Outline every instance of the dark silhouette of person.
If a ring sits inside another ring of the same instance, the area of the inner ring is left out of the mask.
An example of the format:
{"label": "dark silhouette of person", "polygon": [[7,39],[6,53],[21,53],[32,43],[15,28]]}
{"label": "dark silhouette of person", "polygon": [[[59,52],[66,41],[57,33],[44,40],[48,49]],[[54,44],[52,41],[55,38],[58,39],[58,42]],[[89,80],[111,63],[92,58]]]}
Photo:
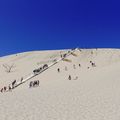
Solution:
{"label": "dark silhouette of person", "polygon": [[60,72],[60,69],[58,67],[57,71]]}
{"label": "dark silhouette of person", "polygon": [[10,90],[11,92],[12,88],[9,84],[9,92]]}
{"label": "dark silhouette of person", "polygon": [[6,92],[7,88],[8,87],[4,86],[4,92]]}
{"label": "dark silhouette of person", "polygon": [[23,77],[21,77],[21,84],[23,80]]}
{"label": "dark silhouette of person", "polygon": [[71,75],[69,75],[68,80],[71,80]]}
{"label": "dark silhouette of person", "polygon": [[12,83],[12,88],[16,87],[15,86],[16,81],[15,79]]}
{"label": "dark silhouette of person", "polygon": [[2,87],[1,92],[3,92],[3,88]]}
{"label": "dark silhouette of person", "polygon": [[33,82],[31,81],[29,85],[29,89],[30,88],[33,86]]}

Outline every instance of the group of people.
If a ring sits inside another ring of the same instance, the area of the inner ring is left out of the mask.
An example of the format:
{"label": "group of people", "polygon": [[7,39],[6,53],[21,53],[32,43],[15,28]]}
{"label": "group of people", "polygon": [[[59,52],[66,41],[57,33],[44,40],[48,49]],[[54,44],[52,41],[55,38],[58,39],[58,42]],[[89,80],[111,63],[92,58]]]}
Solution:
{"label": "group of people", "polygon": [[9,86],[4,86],[2,89],[1,87],[1,91],[0,89],[1,93],[9,91],[13,91],[11,90],[14,89],[16,82],[16,80],[14,80],[11,85],[10,83]]}
{"label": "group of people", "polygon": [[[72,80],[72,78],[70,74],[68,77],[68,80]],[[73,77],[73,80],[77,80],[78,78],[78,77],[77,75],[74,79]]]}
{"label": "group of people", "polygon": [[[73,69],[76,69],[76,65],[74,63],[73,65]],[[69,70],[68,69],[66,65],[65,67],[65,71]],[[60,72],[60,68],[57,69],[58,73]],[[80,64],[77,66],[81,67],[81,64]]]}
{"label": "group of people", "polygon": [[[13,91],[11,90],[15,88],[17,84],[16,85],[16,80],[14,80],[11,85],[10,83],[9,86],[4,86],[3,89],[2,87],[0,91],[1,93],[11,91]],[[39,80],[35,80],[37,81],[31,81],[29,85],[29,88],[34,87],[40,86],[39,85]],[[21,83],[23,79],[22,77],[21,81]]]}
{"label": "group of people", "polygon": [[2,89],[1,87],[1,91],[0,89],[1,93],[6,92],[7,88],[5,85]]}
{"label": "group of people", "polygon": [[[1,92],[4,93],[2,92],[12,91],[12,89],[13,89],[18,85],[16,80],[15,80],[10,84],[8,85],[10,86],[5,86],[2,88],[1,88],[0,92]],[[30,88],[33,87],[39,86],[39,80],[35,80],[37,81],[31,81],[29,85]],[[43,68],[36,69],[32,72],[37,73],[42,69],[43,69],[43,70],[48,68],[48,66],[46,63],[43,67]],[[67,55],[67,53],[63,54],[60,55],[61,58],[65,58]],[[23,76],[20,81],[22,84],[23,82]],[[69,75],[68,79],[71,80],[71,76]],[[60,72],[60,68],[58,68],[57,71]],[[67,67],[65,67],[65,71],[67,71]],[[71,53],[71,51],[68,51],[68,53]],[[79,63],[79,68],[81,66]],[[75,68],[75,64],[73,67]],[[74,50],[73,48],[72,50]]]}
{"label": "group of people", "polygon": [[[5,86],[1,88],[0,92],[2,93],[5,92],[12,91],[12,89],[14,89],[17,85],[18,87],[19,83],[18,85],[16,80],[15,80],[10,84],[8,85],[10,86]],[[35,81],[31,81],[29,87],[32,87],[39,86],[39,80]],[[48,67],[48,65],[46,63],[43,67],[43,69],[47,69]],[[21,77],[20,81],[20,85],[22,83],[23,83],[23,77]],[[35,69],[34,71],[36,72]]]}
{"label": "group of people", "polygon": [[92,66],[92,67],[96,67],[95,63],[91,61],[90,62]]}
{"label": "group of people", "polygon": [[[90,61],[90,63],[92,67],[96,67],[96,64],[94,62]],[[72,78],[70,74],[68,77],[68,80],[71,80]],[[76,65],[74,63],[73,65],[73,69],[76,69]],[[73,79],[76,80],[78,79],[78,76],[77,76]],[[58,73],[60,72],[60,68],[57,69]],[[65,71],[67,71],[67,67],[65,65]],[[81,67],[81,64],[78,64],[79,67]],[[88,69],[90,68],[89,66]]]}
{"label": "group of people", "polygon": [[[8,85],[10,86],[5,86],[2,88],[1,88],[0,92],[3,93],[3,92],[12,91],[12,89],[14,89],[17,85],[17,81],[15,80],[10,84]],[[22,84],[23,80],[23,78],[22,76],[20,81],[21,81]]]}
{"label": "group of people", "polygon": [[31,81],[29,85],[29,88],[34,87],[38,87],[39,85],[39,80],[34,80],[36,81]]}
{"label": "group of people", "polygon": [[[92,67],[96,67],[96,64],[94,62],[90,61],[90,63]],[[86,67],[89,69],[91,67]]]}
{"label": "group of people", "polygon": [[[68,80],[72,80],[72,78],[70,74],[68,77]],[[73,69],[76,69],[76,65],[74,63],[73,65]],[[78,78],[78,77],[77,75],[74,79],[73,77],[73,80],[77,80]],[[65,67],[65,71],[69,70],[68,69],[66,65]],[[60,73],[60,68],[59,69],[58,67],[57,72]],[[79,67],[81,67],[81,64],[78,64]]]}

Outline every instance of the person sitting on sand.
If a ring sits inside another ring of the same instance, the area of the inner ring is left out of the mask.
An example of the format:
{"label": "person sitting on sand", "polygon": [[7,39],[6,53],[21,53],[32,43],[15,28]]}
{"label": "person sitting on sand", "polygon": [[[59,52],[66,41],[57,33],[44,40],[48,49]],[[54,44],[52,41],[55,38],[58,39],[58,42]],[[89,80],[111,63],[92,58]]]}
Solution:
{"label": "person sitting on sand", "polygon": [[96,67],[95,63],[91,61],[90,62],[92,66],[92,67]]}
{"label": "person sitting on sand", "polygon": [[96,67],[95,63],[91,63],[92,67]]}

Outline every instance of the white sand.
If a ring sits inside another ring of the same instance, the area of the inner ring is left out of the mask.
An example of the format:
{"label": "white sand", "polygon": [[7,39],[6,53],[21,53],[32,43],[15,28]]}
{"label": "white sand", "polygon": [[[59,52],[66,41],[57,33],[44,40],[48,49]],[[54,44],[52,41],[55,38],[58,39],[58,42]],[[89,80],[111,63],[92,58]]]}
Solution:
{"label": "white sand", "polygon": [[[82,51],[76,50],[75,54],[78,56],[76,57],[72,55],[66,58],[72,61],[72,62],[61,61],[37,76],[31,79],[25,83],[14,89],[12,92],[0,93],[0,120],[120,120],[120,49],[81,49]],[[45,63],[51,64],[54,59],[60,58],[60,54],[61,50],[59,51],[38,51],[22,53],[16,55],[6,56],[0,58],[0,89],[4,86],[9,85],[15,78],[18,82],[22,76],[24,78],[31,74],[34,69],[39,67]],[[40,86],[35,88],[29,88],[29,81],[40,80]],[[5,67],[4,69],[3,64],[7,64],[9,65],[13,64],[14,62],[14,67],[11,73],[5,72]],[[97,67],[91,67],[90,61],[94,61]],[[69,75],[71,74],[72,80],[68,80]],[[60,73],[56,72],[59,67],[60,69]],[[64,53],[68,50],[62,50],[62,53]],[[67,67],[67,71],[65,71],[65,66]],[[73,68],[73,65],[75,65],[76,69]],[[81,63],[81,67],[77,66]],[[74,80],[77,76],[78,80]],[[89,67],[89,69],[86,68]]]}

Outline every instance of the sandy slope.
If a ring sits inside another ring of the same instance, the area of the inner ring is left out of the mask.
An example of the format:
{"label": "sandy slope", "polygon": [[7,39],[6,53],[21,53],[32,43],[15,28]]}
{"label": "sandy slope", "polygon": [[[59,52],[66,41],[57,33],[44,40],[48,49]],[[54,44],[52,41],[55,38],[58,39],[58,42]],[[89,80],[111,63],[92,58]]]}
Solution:
{"label": "sandy slope", "polygon": [[[120,60],[120,50],[116,49],[81,49],[81,51],[78,50],[76,51],[77,57],[70,55],[72,56],[66,57],[73,62],[62,61],[47,70],[24,84],[18,87],[11,92],[3,93],[0,94],[0,120],[120,120]],[[45,63],[52,63],[52,61],[60,56],[60,52],[65,54],[66,50],[58,51],[38,51],[16,54],[18,55],[13,55],[0,58],[0,87],[7,85],[13,81],[14,79],[18,80],[22,77],[29,75],[32,71],[34,69],[40,66]],[[11,73],[6,73],[4,67],[1,65],[6,64],[16,64]],[[34,80],[40,80],[40,86],[35,88],[29,88],[29,82]],[[96,67],[91,67],[90,60],[96,63]],[[68,80],[69,75],[71,75],[72,80]],[[60,68],[60,73],[57,72],[57,68]],[[74,80],[77,76],[78,80]],[[65,67],[68,67],[66,72]],[[73,66],[73,65],[75,65],[75,70]],[[81,64],[81,67],[78,66]]]}

